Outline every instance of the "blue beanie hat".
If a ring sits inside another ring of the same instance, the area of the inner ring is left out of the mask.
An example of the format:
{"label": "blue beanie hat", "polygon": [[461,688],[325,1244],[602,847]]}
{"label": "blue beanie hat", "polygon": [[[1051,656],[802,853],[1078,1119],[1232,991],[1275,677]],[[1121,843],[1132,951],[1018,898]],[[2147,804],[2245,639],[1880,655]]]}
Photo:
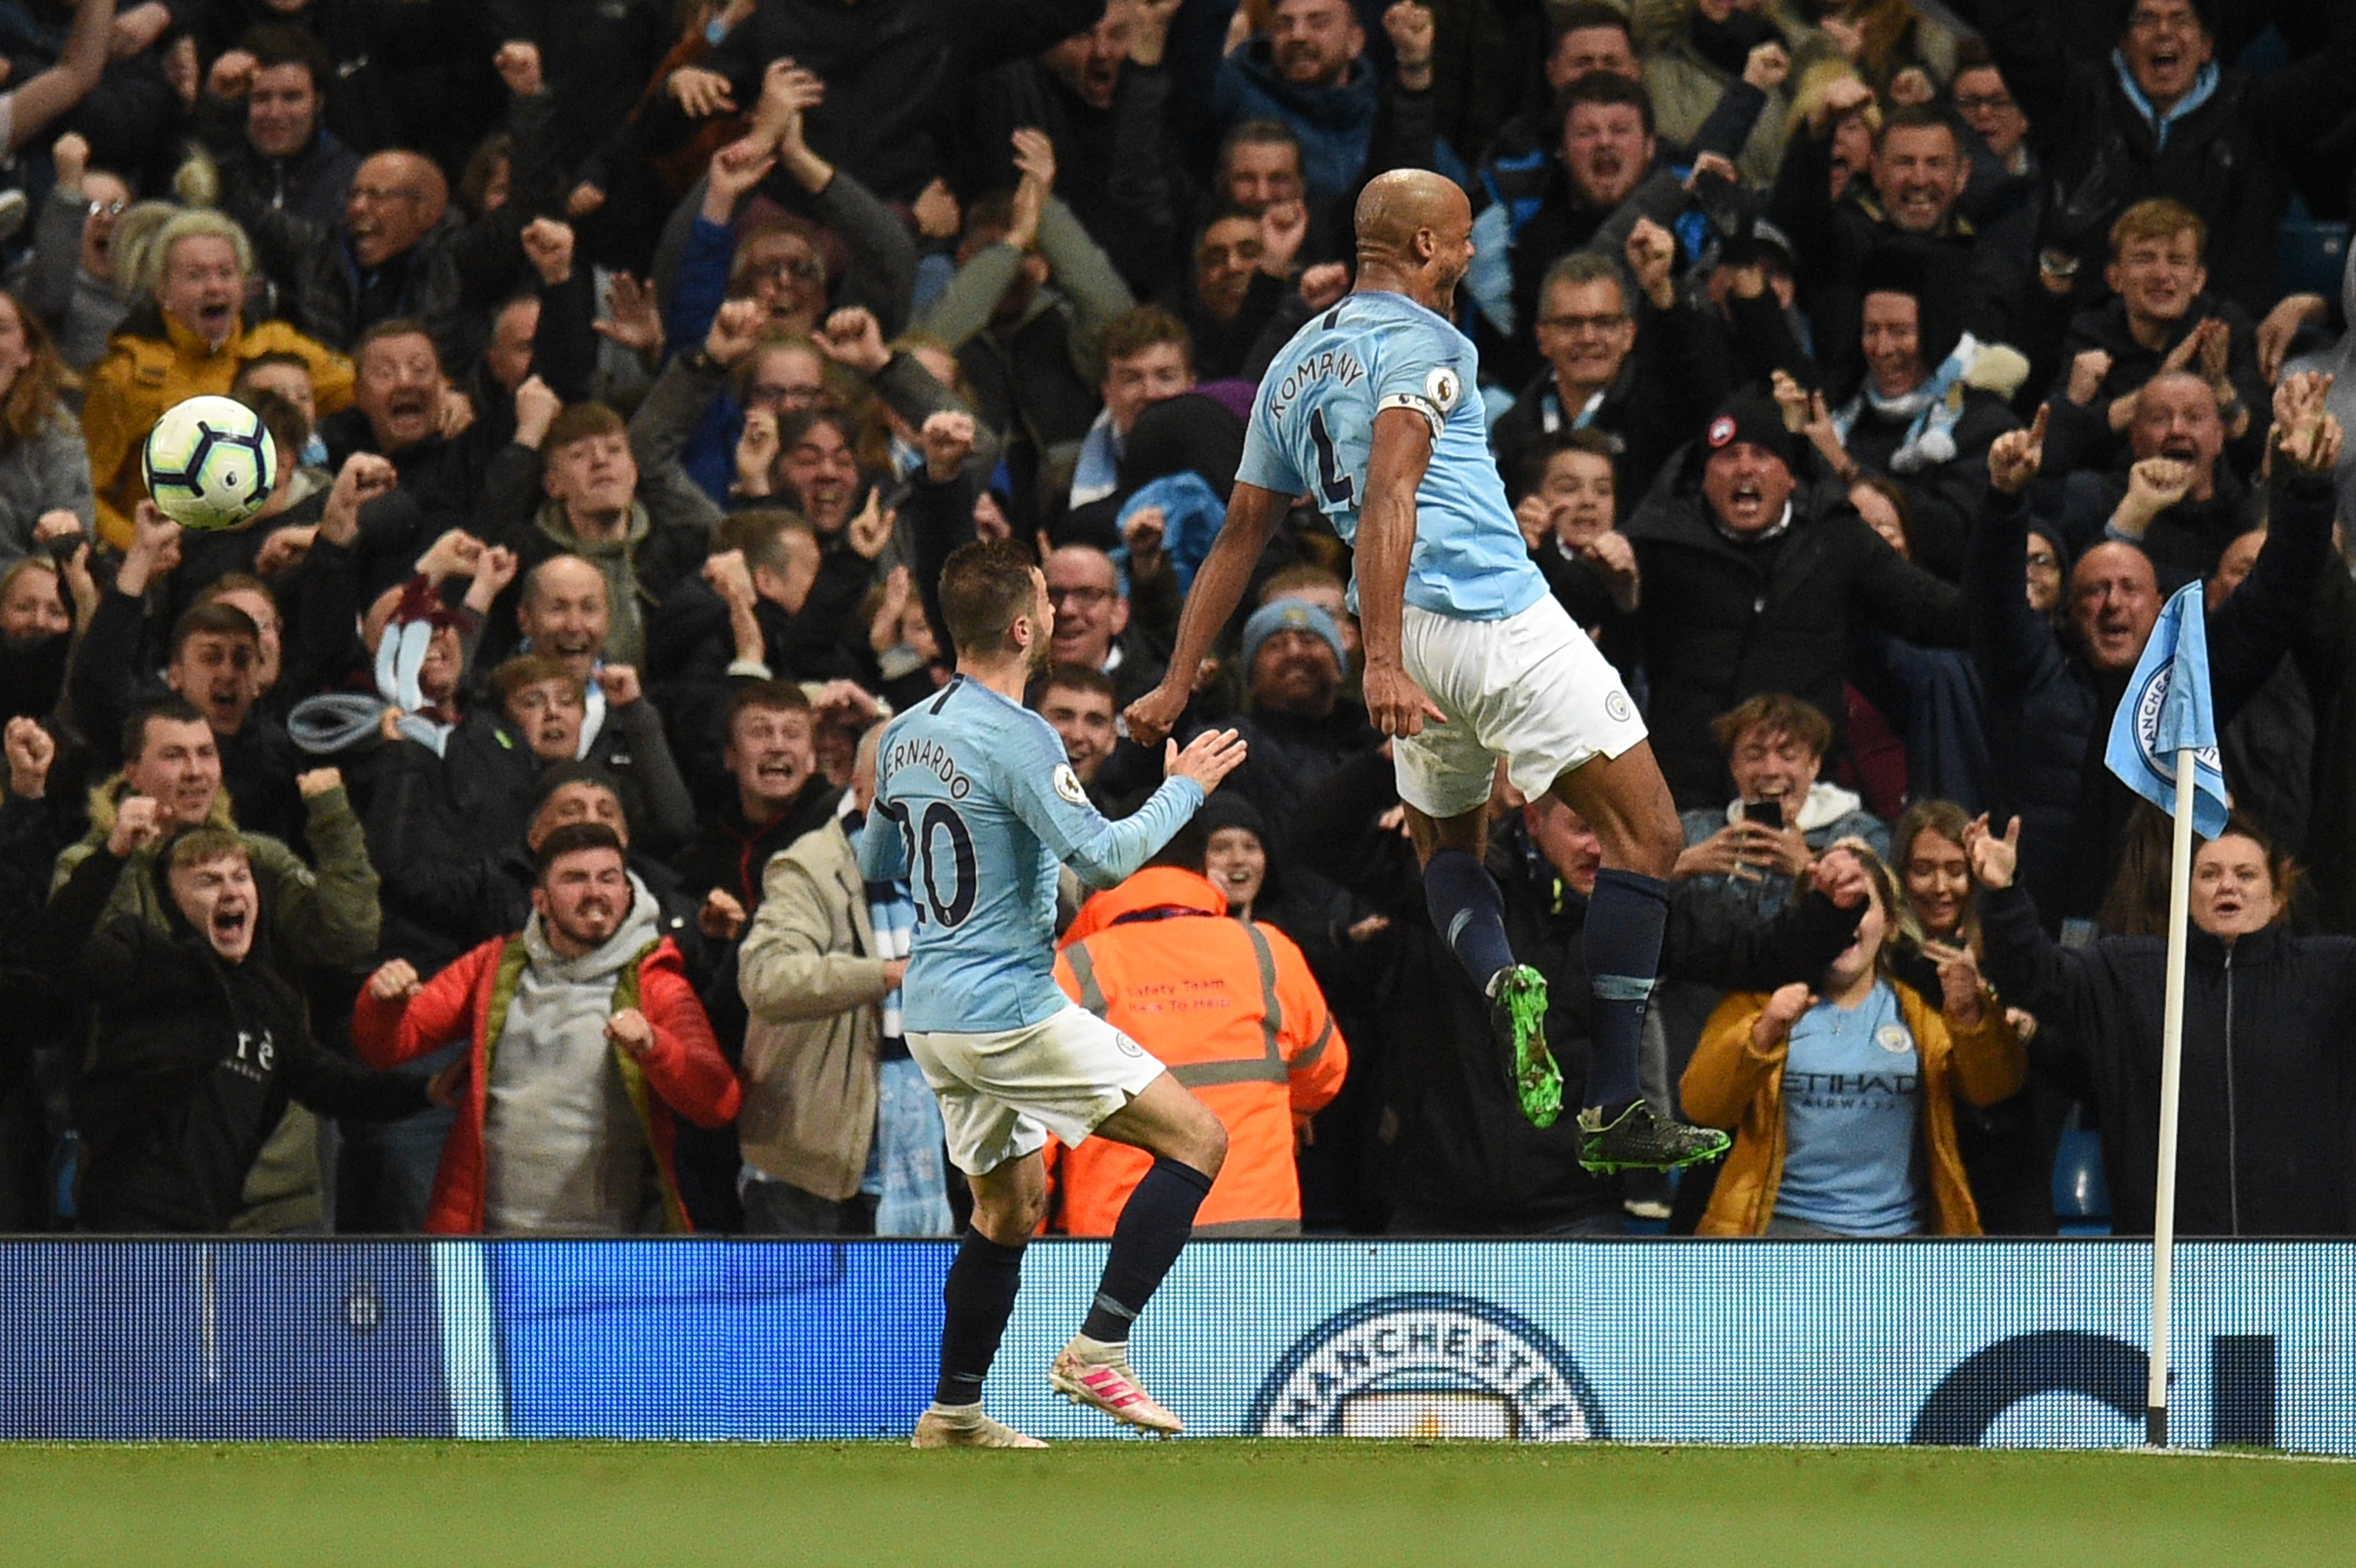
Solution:
{"label": "blue beanie hat", "polygon": [[1348,662],[1342,638],[1333,619],[1321,606],[1302,599],[1277,599],[1261,606],[1247,620],[1242,637],[1243,662],[1247,674],[1265,641],[1280,631],[1305,631],[1320,637],[1332,648],[1338,669],[1347,673]]}

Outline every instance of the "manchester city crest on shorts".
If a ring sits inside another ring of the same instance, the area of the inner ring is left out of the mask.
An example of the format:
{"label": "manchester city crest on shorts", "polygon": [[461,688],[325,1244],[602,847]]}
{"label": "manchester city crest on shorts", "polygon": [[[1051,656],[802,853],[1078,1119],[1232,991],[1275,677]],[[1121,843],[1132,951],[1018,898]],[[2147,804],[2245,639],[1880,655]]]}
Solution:
{"label": "manchester city crest on shorts", "polygon": [[1085,789],[1076,773],[1067,763],[1056,765],[1054,774],[1054,785],[1057,794],[1068,802],[1076,805],[1087,803]]}
{"label": "manchester city crest on shorts", "polygon": [[1627,723],[1633,718],[1633,708],[1627,697],[1622,691],[1615,689],[1607,694],[1604,704],[1607,714],[1612,720],[1617,723]]}
{"label": "manchester city crest on shorts", "polygon": [[1263,1382],[1245,1422],[1248,1435],[1506,1439],[1537,1441],[1581,1441],[1609,1437],[1603,1413],[1580,1368],[1550,1335],[1513,1312],[1474,1297],[1447,1293],[1412,1293],[1378,1297],[1326,1320],[1298,1339]]}

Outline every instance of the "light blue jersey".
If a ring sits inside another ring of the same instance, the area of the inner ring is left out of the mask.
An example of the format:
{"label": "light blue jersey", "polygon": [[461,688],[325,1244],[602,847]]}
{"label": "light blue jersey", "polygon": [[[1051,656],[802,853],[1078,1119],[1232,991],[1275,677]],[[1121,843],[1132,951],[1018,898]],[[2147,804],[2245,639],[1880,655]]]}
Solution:
{"label": "light blue jersey", "polygon": [[1462,620],[1501,620],[1519,613],[1547,593],[1546,581],[1528,554],[1489,449],[1484,405],[1476,389],[1477,354],[1472,343],[1446,320],[1396,292],[1354,293],[1305,325],[1272,362],[1258,390],[1237,479],[1283,495],[1308,495],[1345,541],[1354,541],[1365,494],[1376,417],[1380,409],[1408,408],[1430,421],[1434,440],[1431,460],[1417,492],[1417,538],[1406,584],[1406,603]]}
{"label": "light blue jersey", "polygon": [[1136,813],[1115,824],[1090,805],[1056,733],[1043,719],[970,678],[958,677],[935,697],[891,720],[879,742],[876,798],[858,848],[862,876],[869,881],[907,879],[917,912],[903,991],[903,1027],[911,1033],[991,1033],[1032,1027],[1072,1005],[1053,979],[1057,866],[1066,862],[1090,886],[1108,889],[1131,874],[1201,806],[1205,794],[1191,779],[1168,778]]}
{"label": "light blue jersey", "polygon": [[1781,1085],[1786,1150],[1772,1214],[1849,1235],[1901,1236],[1921,1229],[1918,1156],[1922,1078],[1919,1054],[1891,983],[1879,978],[1868,997],[1853,1008],[1823,1002],[1810,1008],[1792,1026]]}

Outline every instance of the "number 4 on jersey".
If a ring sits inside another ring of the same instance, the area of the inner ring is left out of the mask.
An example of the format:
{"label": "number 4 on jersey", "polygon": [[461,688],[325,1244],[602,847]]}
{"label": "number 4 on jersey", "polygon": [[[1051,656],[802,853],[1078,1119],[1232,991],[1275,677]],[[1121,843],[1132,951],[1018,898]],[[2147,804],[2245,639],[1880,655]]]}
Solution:
{"label": "number 4 on jersey", "polygon": [[1341,470],[1322,408],[1311,411],[1309,431],[1316,451],[1320,494],[1328,508],[1346,511],[1356,507],[1354,480]]}

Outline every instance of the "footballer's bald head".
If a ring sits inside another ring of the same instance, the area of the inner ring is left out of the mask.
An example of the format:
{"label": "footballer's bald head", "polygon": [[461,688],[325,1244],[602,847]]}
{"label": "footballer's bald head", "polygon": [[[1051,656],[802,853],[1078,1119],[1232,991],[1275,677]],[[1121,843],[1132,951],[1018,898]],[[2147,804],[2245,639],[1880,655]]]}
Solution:
{"label": "footballer's bald head", "polygon": [[1471,214],[1468,197],[1453,181],[1425,170],[1401,169],[1384,172],[1367,184],[1358,199],[1354,215],[1359,260],[1413,268],[1427,259],[1416,251],[1419,233],[1454,236],[1470,229]]}

